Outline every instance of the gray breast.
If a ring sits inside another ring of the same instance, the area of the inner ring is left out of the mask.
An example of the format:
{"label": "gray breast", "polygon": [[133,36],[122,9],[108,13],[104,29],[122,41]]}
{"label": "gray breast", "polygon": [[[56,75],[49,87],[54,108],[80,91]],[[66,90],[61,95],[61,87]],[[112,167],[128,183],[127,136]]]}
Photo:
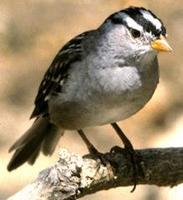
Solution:
{"label": "gray breast", "polygon": [[[75,66],[76,73],[72,73],[68,82],[64,94],[61,94],[53,98],[49,104],[49,108],[51,120],[56,124],[66,129],[77,129],[92,126],[100,125],[122,120],[131,116],[143,107],[153,95],[158,82],[158,66],[156,58],[150,66],[143,66],[139,67],[131,66],[126,66],[122,67],[116,66],[105,68],[97,67],[93,70],[88,67],[86,71],[85,63]],[[81,69],[84,65],[85,70]]]}

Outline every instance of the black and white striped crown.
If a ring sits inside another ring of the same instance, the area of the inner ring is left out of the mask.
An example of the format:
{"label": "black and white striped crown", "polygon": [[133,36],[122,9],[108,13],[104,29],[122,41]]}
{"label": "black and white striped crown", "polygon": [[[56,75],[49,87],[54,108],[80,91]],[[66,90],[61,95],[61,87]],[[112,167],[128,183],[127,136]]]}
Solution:
{"label": "black and white striped crown", "polygon": [[106,19],[107,22],[109,20],[113,22],[111,23],[118,24],[122,24],[126,26],[129,28],[135,29],[139,31],[143,31],[142,30],[147,32],[150,33],[156,37],[158,37],[161,35],[166,35],[166,30],[164,26],[162,21],[155,15],[149,10],[146,9],[142,7],[129,7],[129,8],[122,10],[113,14]]}

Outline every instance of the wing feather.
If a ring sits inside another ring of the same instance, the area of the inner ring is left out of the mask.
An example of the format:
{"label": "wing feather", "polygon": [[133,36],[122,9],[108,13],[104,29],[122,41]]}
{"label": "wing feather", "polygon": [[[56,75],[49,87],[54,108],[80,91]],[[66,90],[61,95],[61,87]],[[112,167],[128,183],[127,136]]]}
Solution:
{"label": "wing feather", "polygon": [[50,95],[54,93],[55,92],[57,93],[62,92],[62,87],[64,83],[68,76],[68,72],[72,63],[78,61],[82,59],[83,46],[83,42],[86,37],[91,31],[89,31],[81,34],[77,36],[66,44],[58,53],[53,61],[45,74],[43,79],[39,87],[37,96],[36,97],[34,104],[35,102],[35,107],[32,113],[30,118],[32,118],[36,117],[40,115],[44,116],[48,115],[48,102]]}

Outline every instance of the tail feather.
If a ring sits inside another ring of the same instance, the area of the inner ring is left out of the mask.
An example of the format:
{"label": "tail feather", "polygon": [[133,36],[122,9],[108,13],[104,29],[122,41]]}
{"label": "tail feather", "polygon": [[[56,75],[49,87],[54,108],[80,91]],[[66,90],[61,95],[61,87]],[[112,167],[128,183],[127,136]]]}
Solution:
{"label": "tail feather", "polygon": [[52,155],[52,154],[54,151],[61,136],[62,134],[63,136],[63,132],[61,133],[60,131],[58,134],[58,130],[57,132],[56,127],[52,127],[52,131],[49,131],[42,144],[42,145],[41,149],[44,155],[49,156],[47,155]]}
{"label": "tail feather", "polygon": [[33,154],[32,152],[32,154],[27,161],[30,165],[33,165],[35,162],[40,153],[41,149],[41,145],[40,144],[37,148],[37,150],[36,148]]}
{"label": "tail feather", "polygon": [[40,150],[42,150],[45,155],[51,155],[55,149],[58,141],[61,136],[62,134],[63,136],[63,131],[61,131],[54,125],[49,122],[48,118],[44,118],[40,117],[40,118],[36,119],[31,128],[19,139],[13,144],[9,151],[11,152],[11,151],[15,150],[15,152],[12,157],[8,165],[7,169],[10,171],[17,168],[18,167],[27,161],[28,161],[29,164],[34,164],[35,161],[39,154]]}
{"label": "tail feather", "polygon": [[45,134],[42,130],[43,129],[49,128],[46,126],[48,126],[48,122],[47,122],[46,118],[37,118],[34,122],[33,124],[21,137],[10,147],[9,152],[13,152],[12,151],[22,147],[31,141],[35,138],[36,140]]}

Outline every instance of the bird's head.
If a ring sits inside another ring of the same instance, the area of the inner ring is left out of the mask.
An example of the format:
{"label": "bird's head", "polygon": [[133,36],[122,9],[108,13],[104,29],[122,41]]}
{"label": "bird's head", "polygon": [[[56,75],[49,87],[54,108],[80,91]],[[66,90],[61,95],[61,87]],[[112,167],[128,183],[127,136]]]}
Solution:
{"label": "bird's head", "polygon": [[104,31],[109,32],[116,42],[122,47],[124,52],[131,55],[132,54],[141,55],[149,53],[156,54],[161,51],[162,52],[168,52],[173,51],[167,41],[167,36],[166,29],[162,21],[155,15],[151,11],[141,7],[129,7],[129,8],[122,10],[111,15],[105,20],[101,27]]}

